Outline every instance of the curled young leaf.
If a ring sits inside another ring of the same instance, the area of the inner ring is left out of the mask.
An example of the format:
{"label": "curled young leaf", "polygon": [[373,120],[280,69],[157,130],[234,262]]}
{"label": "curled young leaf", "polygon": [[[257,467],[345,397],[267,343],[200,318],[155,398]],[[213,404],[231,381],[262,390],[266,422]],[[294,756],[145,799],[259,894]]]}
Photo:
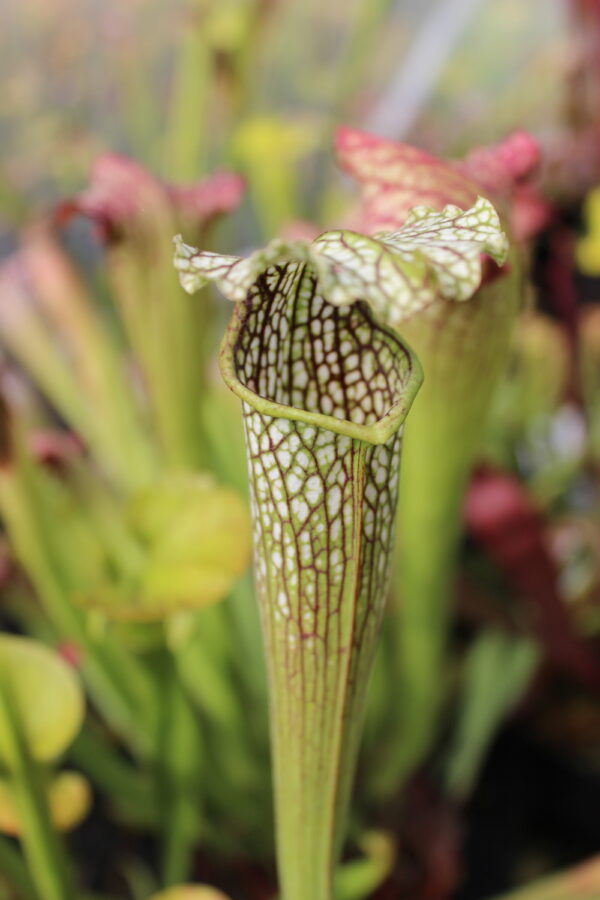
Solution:
{"label": "curled young leaf", "polygon": [[363,833],[358,842],[358,846],[363,853],[361,857],[351,859],[338,867],[335,874],[334,885],[334,895],[337,900],[360,900],[372,894],[388,878],[394,867],[397,847],[395,834],[385,831],[371,831]]}

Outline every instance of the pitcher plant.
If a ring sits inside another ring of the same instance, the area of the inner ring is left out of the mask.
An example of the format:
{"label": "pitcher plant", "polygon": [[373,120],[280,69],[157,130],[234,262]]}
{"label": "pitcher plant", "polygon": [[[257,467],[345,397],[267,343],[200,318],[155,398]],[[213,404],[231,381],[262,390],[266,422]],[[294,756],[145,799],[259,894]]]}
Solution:
{"label": "pitcher plant", "polygon": [[[414,406],[405,432],[398,518],[400,539],[397,573],[397,647],[395,656],[401,692],[398,714],[401,742],[374,775],[383,793],[410,773],[430,748],[435,735],[443,689],[442,666],[451,605],[452,588],[461,523],[461,506],[464,489],[478,445],[490,400],[507,355],[511,331],[523,295],[524,277],[520,250],[516,242],[501,269],[486,267],[481,285],[467,295],[442,291],[432,304],[419,309],[402,309],[392,324],[417,352],[425,372],[425,384]],[[414,203],[426,203],[438,209],[448,203],[471,204],[482,191],[490,194],[498,205],[504,227],[522,240],[534,225],[530,215],[531,194],[523,182],[538,160],[537,145],[528,135],[518,131],[496,146],[473,151],[462,163],[443,162],[416,148],[343,127],[337,133],[337,161],[362,185],[362,202],[353,223],[370,232],[402,227]]]}
{"label": "pitcher plant", "polygon": [[333,868],[340,854],[363,717],[366,688],[388,590],[394,531],[403,423],[423,378],[415,355],[386,324],[402,318],[404,311],[426,308],[440,295],[468,297],[481,282],[483,253],[502,264],[508,247],[491,203],[480,197],[468,212],[449,206],[441,214],[424,207],[413,210],[403,229],[373,238],[350,231],[327,232],[311,243],[276,241],[246,259],[199,252],[177,239],[176,264],[183,287],[191,293],[211,279],[236,306],[221,348],[220,365],[225,382],[241,399],[245,426],[254,530],[255,574],[269,670],[272,744],[280,879],[284,900],[330,900]]}

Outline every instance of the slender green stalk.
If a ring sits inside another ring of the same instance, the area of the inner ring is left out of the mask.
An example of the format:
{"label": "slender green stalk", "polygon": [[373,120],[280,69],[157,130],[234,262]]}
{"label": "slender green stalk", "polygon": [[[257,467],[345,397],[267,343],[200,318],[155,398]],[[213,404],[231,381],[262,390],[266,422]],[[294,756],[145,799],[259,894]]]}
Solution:
{"label": "slender green stalk", "polygon": [[[42,318],[51,325],[52,351],[59,362],[66,362],[72,384],[80,393],[85,410],[90,414],[98,437],[94,448],[119,485],[129,488],[147,484],[155,474],[158,460],[129,379],[116,336],[99,314],[93,297],[50,231],[40,228],[24,240],[22,254]],[[28,349],[28,335],[24,331],[24,349]],[[25,361],[37,363],[30,355]],[[45,389],[45,380],[41,379],[40,388]],[[59,413],[69,413],[58,405]]]}
{"label": "slender green stalk", "polygon": [[155,82],[148,75],[152,68],[149,56],[149,48],[143,34],[137,33],[135,40],[135,53],[132,40],[128,40],[119,45],[120,51],[115,59],[116,73],[118,88],[115,92],[116,114],[119,121],[119,127],[127,137],[127,142],[136,158],[143,160],[147,164],[160,163],[159,154],[160,142],[159,137],[164,127],[160,114],[160,108],[157,103]]}
{"label": "slender green stalk", "polygon": [[141,772],[123,757],[118,746],[114,747],[90,726],[85,726],[69,749],[68,756],[105,795],[121,810],[131,817],[132,821],[140,822],[145,825],[155,823],[158,819],[158,811],[152,792],[152,783],[148,774]]}
{"label": "slender green stalk", "polygon": [[[26,868],[22,858],[17,849],[5,838],[0,835],[0,873],[2,877],[8,879],[9,884],[18,891],[19,896],[25,900],[38,900],[38,896],[30,876]],[[4,883],[0,880],[0,886]]]}
{"label": "slender green stalk", "polygon": [[[155,186],[149,186],[144,196],[151,211],[148,215],[153,217],[153,226],[146,235],[140,225],[132,226],[132,242],[111,248],[108,263],[112,286],[119,299],[120,309],[131,344],[142,365],[148,388],[154,425],[164,457],[170,466],[187,469],[201,468],[205,463],[205,447],[201,419],[201,405],[198,400],[202,395],[206,379],[205,360],[212,322],[210,305],[195,309],[182,298],[173,275],[171,263],[165,252],[165,237],[172,228],[164,197]],[[144,258],[134,240],[156,247],[153,258]]]}
{"label": "slender green stalk", "polygon": [[21,824],[21,838],[31,877],[41,900],[75,900],[75,895],[63,847],[51,822],[42,772],[31,757],[15,700],[3,664],[0,659],[0,724],[5,746],[9,754],[10,783],[15,799]]}
{"label": "slender green stalk", "polygon": [[205,141],[206,111],[212,74],[211,56],[201,15],[190,6],[188,13],[190,19],[182,29],[181,40],[176,59],[168,111],[168,123],[163,140],[163,171],[166,178],[176,177],[180,181],[195,181],[203,172],[208,148]]}
{"label": "slender green stalk", "polygon": [[236,582],[226,605],[226,611],[231,620],[230,629],[235,631],[235,645],[244,648],[242,655],[243,665],[239,665],[240,660],[238,658],[237,677],[242,680],[254,706],[257,710],[254,722],[258,734],[262,735],[262,715],[266,716],[267,681],[265,663],[261,648],[259,616],[257,612],[255,591],[252,575],[249,571]]}
{"label": "slender green stalk", "polygon": [[[265,667],[261,649],[260,627],[249,573],[236,587],[227,601],[201,611],[195,615],[190,631],[181,637],[179,627],[170,629],[171,644],[182,684],[207,727],[203,731],[206,741],[206,768],[215,776],[204,784],[207,805],[214,801],[234,810],[237,826],[227,837],[217,833],[210,837],[237,854],[242,846],[253,846],[259,858],[272,857],[272,821],[262,821],[270,815],[264,811],[270,807],[269,787],[264,782],[265,766],[268,762],[267,749],[268,732]],[[205,831],[211,824],[203,822],[203,836],[208,836]],[[239,838],[245,832],[241,845]]]}
{"label": "slender green stalk", "polygon": [[159,727],[159,804],[162,829],[161,866],[164,885],[172,885],[185,882],[190,874],[192,851],[198,836],[198,816],[200,801],[198,789],[202,773],[200,735],[194,710],[180,683],[175,661],[168,651],[165,660],[164,679],[161,690],[163,704]]}
{"label": "slender green stalk", "polygon": [[490,744],[502,721],[523,694],[539,662],[540,650],[531,639],[505,634],[492,628],[484,631],[477,637],[467,655],[462,678],[461,703],[444,774],[447,792],[460,801],[464,801],[472,789]]}
{"label": "slender green stalk", "polygon": [[198,707],[216,723],[225,729],[233,730],[242,716],[241,701],[233,681],[232,665],[234,649],[229,631],[231,627],[223,602],[206,609],[195,615],[190,633],[180,640],[172,624],[169,633],[169,643],[175,655],[180,677],[193,698],[197,701]]}

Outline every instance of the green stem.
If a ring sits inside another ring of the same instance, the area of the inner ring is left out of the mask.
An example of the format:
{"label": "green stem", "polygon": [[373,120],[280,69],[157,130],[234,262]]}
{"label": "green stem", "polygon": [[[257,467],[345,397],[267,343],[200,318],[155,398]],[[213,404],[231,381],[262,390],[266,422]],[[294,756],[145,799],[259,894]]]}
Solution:
{"label": "green stem", "polygon": [[159,806],[162,825],[162,878],[166,886],[186,882],[190,875],[192,852],[198,837],[199,825],[199,777],[201,769],[201,748],[198,722],[191,704],[179,681],[175,659],[168,653],[165,665],[162,715],[160,725],[159,750]]}
{"label": "green stem", "polygon": [[119,749],[112,746],[90,727],[86,726],[75,739],[68,752],[69,757],[110,800],[126,811],[132,821],[143,823],[144,825],[153,824],[158,820],[158,813],[153,800],[150,779],[122,757]]}
{"label": "green stem", "polygon": [[[203,836],[237,854],[252,845],[259,859],[272,858],[272,823],[269,812],[271,799],[264,775],[267,764],[268,727],[266,711],[266,684],[258,618],[249,573],[233,590],[236,598],[195,613],[192,629],[183,641],[171,642],[182,684],[206,725],[206,769],[215,775],[205,785],[206,803],[235,810],[237,836],[208,832],[211,823],[203,823]],[[240,632],[245,625],[252,628],[248,635]]]}
{"label": "green stem", "polygon": [[207,362],[213,315],[211,304],[192,305],[182,296],[173,273],[170,252],[170,240],[175,226],[161,196],[152,197],[153,228],[146,240],[154,240],[158,249],[149,266],[147,260],[139,261],[140,251],[129,242],[120,247],[112,248],[108,262],[112,288],[119,299],[120,311],[132,346],[143,368],[151,403],[153,422],[166,461],[173,467],[187,469],[202,468],[206,463],[200,401],[207,379]]}
{"label": "green stem", "polygon": [[[30,876],[18,851],[8,840],[0,836],[0,887],[3,883],[2,879],[7,879],[11,887],[18,891],[19,896],[27,900],[38,900],[38,896]],[[4,895],[0,891],[0,897]]]}
{"label": "green stem", "polygon": [[461,701],[444,773],[446,793],[460,802],[464,802],[472,789],[490,744],[503,719],[523,694],[539,662],[540,650],[533,641],[518,636],[505,634],[494,629],[486,629],[476,638],[467,655],[462,672]]}
{"label": "green stem", "polygon": [[[185,23],[176,59],[168,110],[168,123],[162,143],[163,163],[162,168],[165,179],[175,178],[179,181],[193,181],[201,177],[208,148],[203,140],[206,124],[206,110],[212,74],[211,55],[207,44],[203,21],[199,15],[195,19]],[[190,18],[194,14],[190,8]]]}
{"label": "green stem", "polygon": [[265,660],[262,651],[260,628],[260,621],[256,605],[256,595],[251,572],[246,572],[235,584],[224,608],[229,620],[229,629],[235,633],[235,646],[243,649],[238,658],[236,672],[237,680],[243,683],[248,698],[256,712],[253,718],[254,729],[260,740],[266,732],[267,682]]}
{"label": "green stem", "polygon": [[31,756],[9,681],[0,663],[0,724],[9,754],[10,782],[15,799],[21,824],[21,837],[32,880],[41,900],[75,900],[75,895],[63,847],[51,822],[42,772]]}
{"label": "green stem", "polygon": [[[401,594],[394,615],[398,627],[396,661],[400,675],[400,705],[401,741],[394,749],[391,782],[403,780],[423,758],[431,746],[436,734],[439,713],[444,694],[444,672],[446,643],[453,598],[453,583],[459,535],[460,501],[464,478],[457,480],[455,473],[447,473],[455,479],[451,491],[437,493],[435,486],[425,491],[421,479],[415,479],[415,467],[410,465],[401,469],[400,484],[402,503],[398,519],[401,544],[398,562],[398,571]],[[418,468],[423,458],[419,456],[420,443],[408,446],[409,453]],[[383,766],[378,779],[388,778],[389,774]]]}
{"label": "green stem", "polygon": [[[38,304],[34,311],[41,324],[48,322],[48,353],[64,366],[72,384],[80,393],[85,410],[92,418],[97,435],[95,448],[103,463],[122,487],[131,488],[147,484],[156,472],[157,458],[126,369],[118,339],[98,312],[96,298],[90,294],[56,241],[42,231],[25,242],[24,250],[31,269],[31,277]],[[39,364],[37,353],[32,358],[26,331],[23,350],[30,352],[30,363]],[[40,388],[46,390],[46,379],[41,379]]]}
{"label": "green stem", "polygon": [[216,727],[233,733],[243,719],[244,713],[239,694],[236,690],[233,669],[234,648],[232,644],[231,627],[224,603],[197,612],[191,632],[179,645],[175,639],[169,643],[175,653],[180,678],[191,698]]}

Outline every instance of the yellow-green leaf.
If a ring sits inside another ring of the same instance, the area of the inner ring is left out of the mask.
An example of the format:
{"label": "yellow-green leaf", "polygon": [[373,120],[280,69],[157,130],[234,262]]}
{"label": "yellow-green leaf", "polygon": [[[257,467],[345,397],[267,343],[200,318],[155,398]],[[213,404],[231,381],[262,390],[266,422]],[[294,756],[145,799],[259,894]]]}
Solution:
{"label": "yellow-green leaf", "polygon": [[[78,772],[61,772],[52,781],[48,787],[47,795],[51,820],[55,828],[60,831],[70,831],[86,817],[91,807],[92,793],[88,780]],[[22,832],[20,817],[9,781],[2,779],[0,783],[0,832],[18,837]]]}
{"label": "yellow-green leaf", "polygon": [[[9,635],[0,635],[0,663],[13,693],[32,755],[36,760],[45,761],[55,758],[67,748],[78,733],[84,717],[84,699],[77,675],[56,653],[42,644],[31,639]],[[9,747],[6,736],[0,730],[0,763],[9,764]]]}
{"label": "yellow-green leaf", "polygon": [[588,194],[585,204],[584,213],[588,228],[587,233],[578,240],[576,247],[576,258],[579,267],[584,274],[591,276],[600,276],[600,187],[597,187]]}
{"label": "yellow-green leaf", "polygon": [[89,591],[81,600],[85,605],[102,610],[113,619],[146,621],[161,618],[183,610],[201,608],[224,599],[236,579],[249,564],[251,540],[249,515],[244,502],[234,490],[216,485],[210,477],[203,475],[176,475],[169,477],[134,497],[129,508],[129,525],[144,545],[145,560],[133,583],[104,583]]}
{"label": "yellow-green leaf", "polygon": [[149,900],[230,900],[227,896],[220,891],[212,887],[204,885],[182,885],[172,887],[153,895]]}

